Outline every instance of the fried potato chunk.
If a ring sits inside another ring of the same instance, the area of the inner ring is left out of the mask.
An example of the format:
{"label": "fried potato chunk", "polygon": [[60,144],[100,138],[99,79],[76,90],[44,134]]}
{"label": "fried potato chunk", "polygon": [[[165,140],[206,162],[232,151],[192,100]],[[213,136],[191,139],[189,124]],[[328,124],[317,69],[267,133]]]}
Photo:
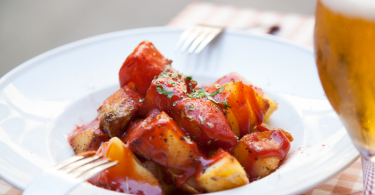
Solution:
{"label": "fried potato chunk", "polygon": [[143,41],[137,46],[133,52],[127,58],[120,69],[119,74],[120,88],[126,85],[135,89],[139,93],[141,97],[144,97],[149,87],[152,80],[157,76],[165,69],[166,65],[170,65],[171,61],[164,57],[154,46],[151,42],[147,41]]}
{"label": "fried potato chunk", "polygon": [[232,156],[226,152],[225,156],[218,161],[213,164],[204,171],[204,173],[199,176],[198,181],[203,188],[208,192],[215,192],[230,189],[250,183],[248,179],[244,170],[239,162]]}
{"label": "fried potato chunk", "polygon": [[82,127],[76,131],[69,135],[69,137],[70,143],[76,155],[88,151],[95,151],[100,147],[102,143],[106,142],[110,139],[108,135],[103,132],[99,127],[99,125],[98,120],[94,120],[94,121],[87,125]]}
{"label": "fried potato chunk", "polygon": [[[219,164],[215,168],[209,169],[213,165],[222,160],[229,153],[217,154],[210,158],[207,158],[199,152],[196,144],[190,140],[176,124],[165,112],[161,112],[160,114],[146,118],[144,122],[135,125],[138,129],[133,128],[131,133],[125,138],[134,152],[147,159],[149,159],[167,168],[168,168],[177,187],[192,193],[202,192],[214,189],[214,187],[207,189],[203,188],[199,188],[194,179],[197,175],[198,178],[205,174],[209,175],[218,174],[232,181],[232,174],[228,174],[228,170]],[[227,187],[236,187],[249,182],[245,180],[232,185],[227,185]],[[205,182],[207,186],[215,185],[211,182],[206,182],[205,177],[201,180]],[[247,179],[245,171],[242,168],[241,176]],[[241,165],[236,161],[230,161],[238,164],[236,166],[241,167]],[[228,162],[222,165],[229,166]],[[212,170],[216,173],[209,174]],[[223,181],[217,181],[223,183],[227,183]],[[211,170],[208,173],[207,169]]]}
{"label": "fried potato chunk", "polygon": [[95,127],[97,128],[92,128],[82,131],[75,136],[72,140],[72,145],[74,153],[77,155],[86,151],[87,146],[89,145],[94,136],[93,135],[94,131],[100,126]]}
{"label": "fried potato chunk", "polygon": [[133,151],[146,159],[150,159],[157,163],[167,167],[172,167],[178,169],[185,167],[187,162],[202,156],[198,150],[194,142],[191,141],[176,124],[165,112],[162,112],[155,116],[148,117],[144,122],[138,125],[138,129],[129,134],[129,137],[124,138],[129,144]]}
{"label": "fried potato chunk", "polygon": [[128,86],[124,86],[124,87],[120,89],[113,94],[104,101],[103,105],[99,107],[98,112],[98,116],[100,123],[100,128],[111,137],[121,137],[125,130],[126,126],[131,119],[135,116],[138,111],[141,104],[141,99],[134,89]]}
{"label": "fried potato chunk", "polygon": [[233,154],[245,169],[250,179],[251,180],[255,180],[266,176],[272,172],[278,167],[279,163],[284,160],[290,149],[290,143],[288,139],[281,130],[277,129],[273,130],[261,132],[255,132],[247,135],[243,137],[233,151]]}
{"label": "fried potato chunk", "polygon": [[202,99],[191,98],[187,98],[177,103],[173,108],[171,113],[171,117],[175,120],[177,124],[187,132],[194,142],[198,143],[205,147],[212,148],[220,148],[229,149],[235,147],[238,141],[235,135],[232,131],[220,107],[211,101]]}
{"label": "fried potato chunk", "polygon": [[235,72],[229,74],[224,76],[215,82],[215,84],[224,84],[230,82],[238,82],[240,81],[244,82],[242,83],[251,87],[262,97],[268,100],[270,105],[270,106],[266,113],[264,117],[264,120],[267,120],[273,112],[277,110],[278,104],[277,102],[273,101],[273,99],[260,88],[256,86],[252,83],[237,73]]}
{"label": "fried potato chunk", "polygon": [[134,155],[128,146],[123,143],[119,138],[113,137],[109,142],[105,143],[101,146],[97,152],[97,155],[102,154],[106,158],[108,158],[114,161],[118,161],[118,165],[115,166],[100,173],[96,176],[89,180],[89,182],[97,186],[106,188],[114,191],[133,194],[142,194],[159,195],[164,194],[160,185],[157,179],[153,175],[150,171],[143,167],[142,165]]}
{"label": "fried potato chunk", "polygon": [[[175,103],[185,97],[186,97],[187,89],[186,81],[184,76],[180,74],[176,71],[171,69],[167,72],[162,72],[157,78],[152,81],[149,88],[147,92],[140,112],[142,116],[146,116],[151,110],[156,109],[163,111],[169,114],[171,109],[174,107]],[[189,82],[190,86],[192,84]]]}
{"label": "fried potato chunk", "polygon": [[231,127],[232,131],[240,138],[245,135],[249,133],[251,129],[257,125],[262,123],[264,119],[265,114],[269,108],[269,102],[258,94],[253,88],[249,86],[242,83],[241,81],[235,83],[231,82],[222,85],[216,84],[216,86],[206,88],[207,92],[211,94],[215,93],[213,98],[218,102],[223,104],[227,104],[229,106],[221,105],[225,110],[223,111],[227,112],[227,118]]}

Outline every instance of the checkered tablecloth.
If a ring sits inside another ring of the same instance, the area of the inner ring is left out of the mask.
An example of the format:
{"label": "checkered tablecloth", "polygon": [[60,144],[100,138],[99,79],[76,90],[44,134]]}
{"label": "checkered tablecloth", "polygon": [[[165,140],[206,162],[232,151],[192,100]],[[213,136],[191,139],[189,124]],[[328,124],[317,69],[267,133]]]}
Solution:
{"label": "checkered tablecloth", "polygon": [[[267,33],[273,27],[277,27],[276,35],[292,41],[298,44],[312,47],[312,42],[314,23],[314,16],[302,15],[290,13],[284,13],[246,8],[234,7],[201,2],[194,2],[185,7],[180,13],[167,24],[168,26],[179,27],[185,27],[197,24],[202,24],[232,28],[242,29],[254,33]],[[307,192],[303,193],[305,195],[347,195],[345,194],[359,195],[363,195],[363,182],[361,161],[358,159],[349,167],[325,183]],[[0,179],[0,195],[20,195],[22,192],[4,181]]]}

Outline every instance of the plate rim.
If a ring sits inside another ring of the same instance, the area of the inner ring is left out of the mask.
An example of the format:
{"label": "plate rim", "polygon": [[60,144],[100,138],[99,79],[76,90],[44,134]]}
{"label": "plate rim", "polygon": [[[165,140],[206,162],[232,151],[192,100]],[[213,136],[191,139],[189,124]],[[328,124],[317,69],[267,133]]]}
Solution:
{"label": "plate rim", "polygon": [[[163,26],[156,27],[150,27],[131,29],[118,31],[97,35],[90,37],[82,39],[69,43],[63,45],[47,51],[40,54],[24,62],[11,70],[4,75],[0,79],[0,87],[6,83],[13,80],[11,78],[17,76],[17,74],[22,72],[27,71],[34,66],[38,64],[37,62],[44,59],[52,57],[57,54],[83,45],[92,43],[98,41],[136,34],[159,33],[174,31],[178,31],[182,32],[184,28],[178,28]],[[314,54],[313,49],[309,47],[303,46],[297,44],[281,38],[266,34],[253,34],[246,31],[234,29],[226,29],[225,32],[231,34],[245,36],[262,39],[268,41],[276,42],[280,44],[285,44],[296,48],[305,52]],[[312,183],[309,185],[305,185],[298,190],[293,192],[299,192],[308,191],[305,189],[311,189],[321,184],[330,179],[349,166],[359,157],[359,151],[355,154],[353,153],[350,160],[347,161],[346,165],[339,168],[334,171],[329,175],[322,179],[318,182]],[[0,172],[0,178],[15,187],[19,189],[24,190],[25,186],[15,182],[10,181],[7,176]]]}

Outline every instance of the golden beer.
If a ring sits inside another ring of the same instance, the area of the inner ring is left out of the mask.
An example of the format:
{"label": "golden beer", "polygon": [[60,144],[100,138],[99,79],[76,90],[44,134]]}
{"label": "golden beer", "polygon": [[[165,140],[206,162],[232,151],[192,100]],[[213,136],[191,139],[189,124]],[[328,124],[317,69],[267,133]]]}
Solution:
{"label": "golden beer", "polygon": [[[315,54],[320,79],[328,99],[340,118],[347,130],[353,142],[363,155],[370,159],[375,155],[375,16],[375,7],[368,7],[374,4],[365,0],[351,0],[335,1],[338,3],[336,8],[330,5],[335,5],[329,0],[319,0],[317,4],[315,32],[314,38]],[[367,1],[368,5],[361,5],[352,7],[356,12],[349,10],[351,5],[342,5],[348,2],[360,4]]]}

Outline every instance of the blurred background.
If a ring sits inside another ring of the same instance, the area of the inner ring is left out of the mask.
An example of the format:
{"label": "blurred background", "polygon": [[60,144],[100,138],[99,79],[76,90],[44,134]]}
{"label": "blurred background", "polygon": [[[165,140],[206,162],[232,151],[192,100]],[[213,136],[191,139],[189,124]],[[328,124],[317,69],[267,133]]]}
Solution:
{"label": "blurred background", "polygon": [[[0,0],[0,77],[18,65],[31,58],[44,52],[54,48],[74,41],[92,36],[110,32],[128,29],[155,26],[161,26],[165,25],[175,17],[184,7],[193,2],[192,0],[139,0],[135,1],[125,0],[65,0],[61,1],[41,0]],[[316,0],[206,0],[206,2],[236,6],[245,8],[249,8],[314,15]]]}

